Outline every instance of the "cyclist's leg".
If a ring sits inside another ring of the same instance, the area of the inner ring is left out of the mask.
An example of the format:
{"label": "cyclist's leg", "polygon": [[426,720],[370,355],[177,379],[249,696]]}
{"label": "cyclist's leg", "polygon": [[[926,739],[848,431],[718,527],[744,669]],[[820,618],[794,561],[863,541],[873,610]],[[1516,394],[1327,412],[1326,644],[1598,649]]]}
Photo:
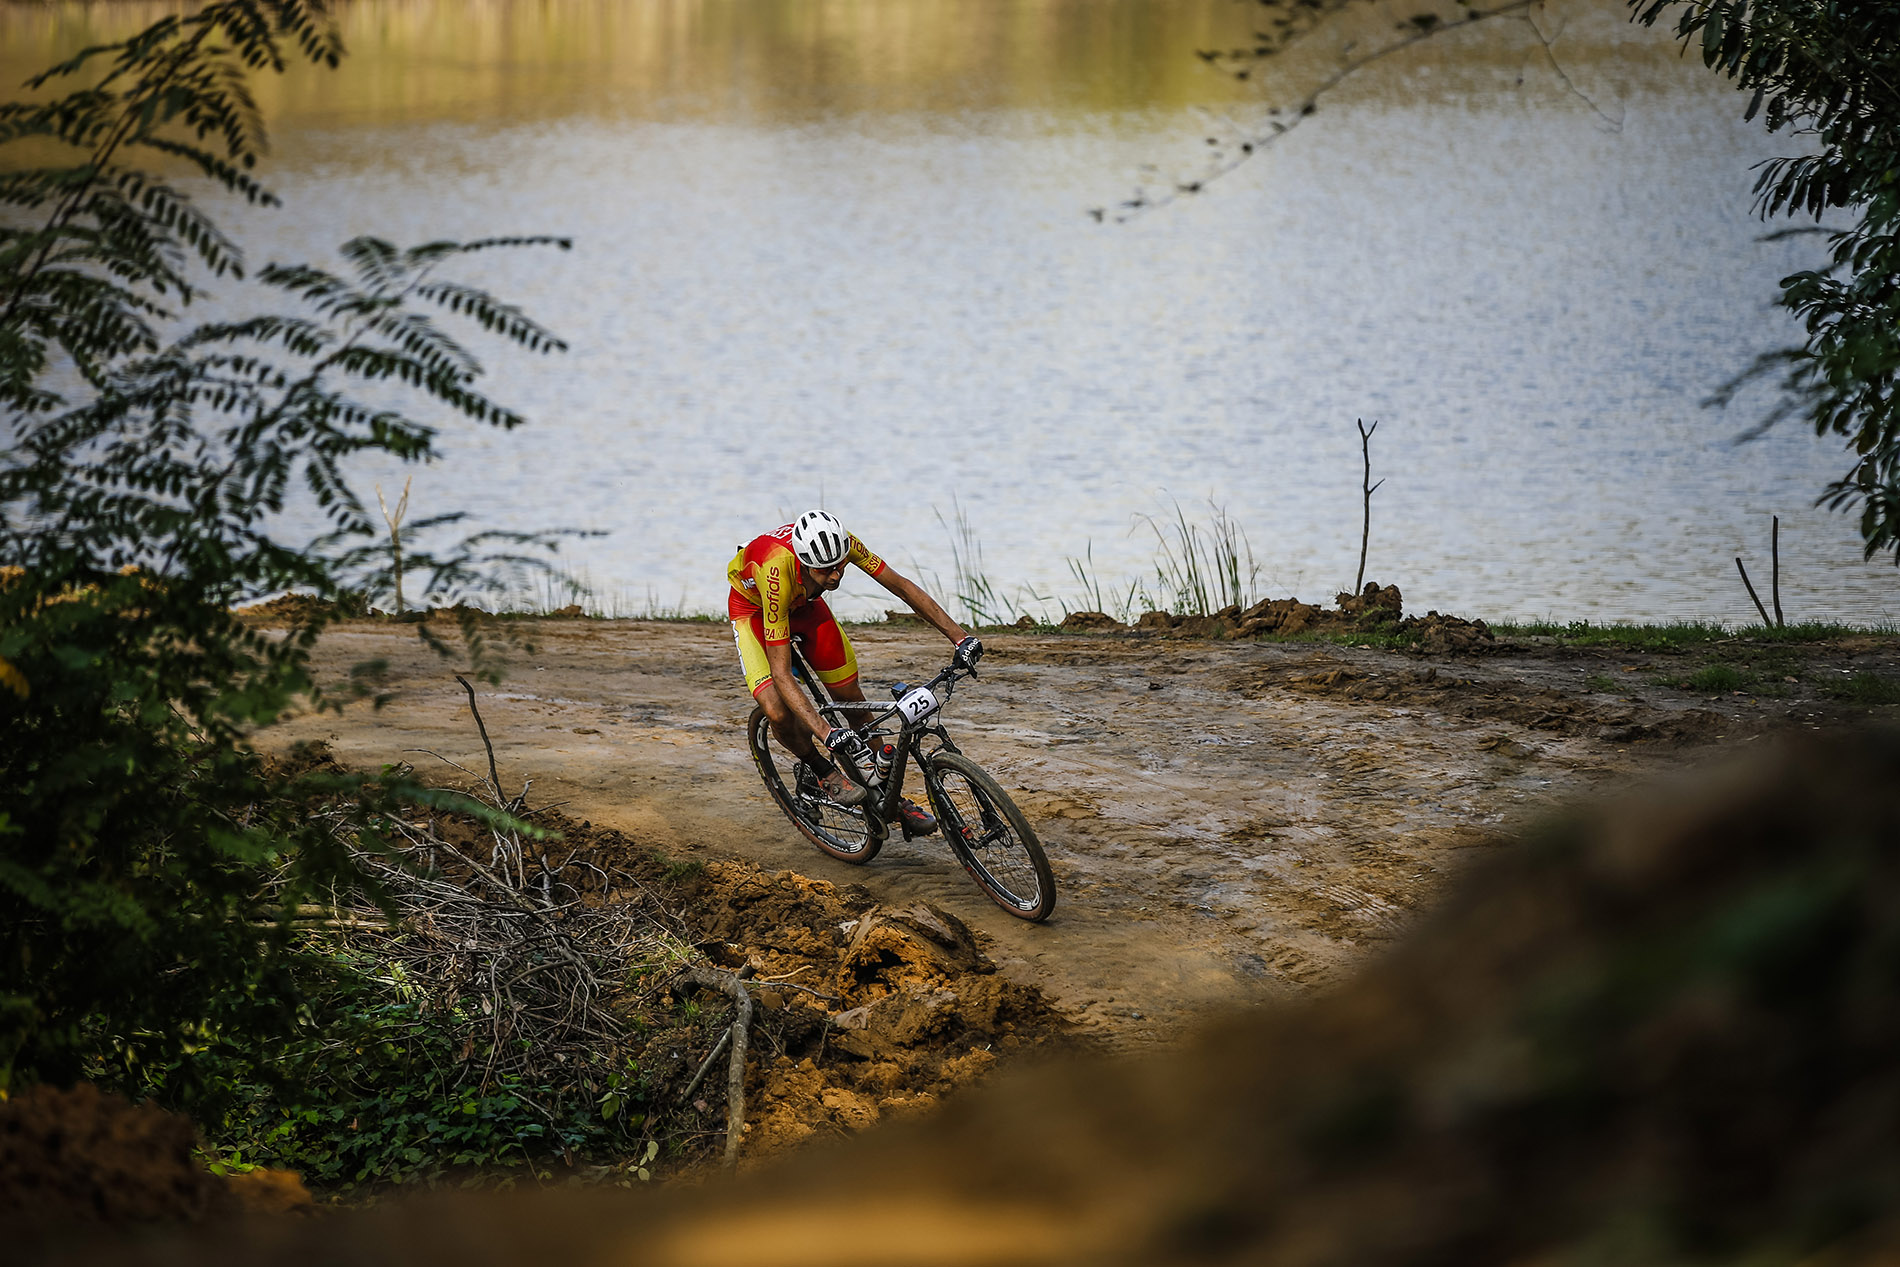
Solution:
{"label": "cyclist's leg", "polygon": [[855,652],[849,640],[822,598],[816,598],[794,614],[791,624],[794,633],[803,636],[807,659],[818,677],[835,700],[864,701]]}
{"label": "cyclist's leg", "polygon": [[[804,634],[808,660],[833,697],[844,702],[865,700],[854,650],[849,640],[821,598],[808,605],[793,621],[793,631]],[[935,831],[937,826],[934,816],[907,798],[899,800],[899,809],[912,835],[927,835]],[[859,729],[870,719],[868,714],[855,714],[854,723]],[[813,612],[804,625],[799,618]]]}
{"label": "cyclist's leg", "polygon": [[816,755],[813,739],[780,694],[778,685],[774,682],[763,644],[762,614],[755,613],[748,617],[736,617],[731,621],[749,691],[764,710],[775,737],[784,748],[798,758],[809,759]]}

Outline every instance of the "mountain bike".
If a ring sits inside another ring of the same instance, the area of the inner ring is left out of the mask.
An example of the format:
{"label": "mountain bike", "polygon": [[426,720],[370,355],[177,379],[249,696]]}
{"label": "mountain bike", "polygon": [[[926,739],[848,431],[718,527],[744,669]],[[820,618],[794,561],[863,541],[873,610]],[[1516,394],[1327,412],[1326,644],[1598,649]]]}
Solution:
{"label": "mountain bike", "polygon": [[907,840],[914,835],[897,810],[908,768],[916,767],[941,832],[964,869],[993,901],[1016,918],[1041,922],[1053,911],[1056,897],[1052,874],[1042,847],[1020,810],[991,776],[958,749],[944,727],[940,713],[960,681],[975,672],[952,665],[922,686],[893,685],[891,703],[835,701],[810,667],[796,637],[792,649],[795,676],[821,716],[834,725],[856,724],[876,758],[875,771],[845,769],[870,790],[863,805],[847,808],[824,794],[813,771],[778,744],[762,707],[755,707],[748,722],[748,743],[756,766],[774,801],[806,838],[828,856],[859,865],[875,859],[895,824]]}

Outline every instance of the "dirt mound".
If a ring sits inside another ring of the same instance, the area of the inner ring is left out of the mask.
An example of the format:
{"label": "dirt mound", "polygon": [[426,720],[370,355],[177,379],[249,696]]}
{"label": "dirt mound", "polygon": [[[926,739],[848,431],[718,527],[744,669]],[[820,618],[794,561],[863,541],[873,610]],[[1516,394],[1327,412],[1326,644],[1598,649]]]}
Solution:
{"label": "dirt mound", "polygon": [[[955,917],[924,901],[882,909],[862,890],[744,864],[674,866],[621,833],[542,814],[565,838],[552,846],[593,861],[604,875],[631,879],[632,885],[582,895],[590,905],[624,908],[630,921],[665,912],[707,958],[746,979],[755,999],[744,1158],[749,1165],[811,1139],[842,1135],[933,1106],[952,1091],[983,1079],[1001,1053],[1036,1047],[1066,1034],[1068,1026],[1035,990],[1002,979],[974,934]],[[69,1092],[38,1086],[0,1104],[0,1228],[53,1236],[76,1226],[110,1227],[308,1208],[312,1200],[295,1174],[264,1170],[220,1179],[194,1155],[198,1135],[190,1120],[80,1084]],[[648,1030],[634,1060],[656,1127],[682,1145],[666,1168],[690,1170],[703,1161],[724,1117],[724,1076],[695,1079],[713,1060],[730,1013],[723,997],[681,983],[672,1007],[624,1017],[631,1030]],[[286,769],[334,763],[326,748],[312,743],[285,760]],[[446,839],[475,829],[449,815],[436,824]]]}
{"label": "dirt mound", "polygon": [[0,1236],[12,1251],[24,1253],[84,1229],[131,1229],[147,1225],[194,1223],[246,1214],[277,1215],[309,1212],[315,1205],[297,1174],[280,1170],[260,1169],[220,1176],[208,1170],[197,1154],[198,1133],[191,1121],[149,1103],[134,1105],[123,1097],[81,1081],[68,1091],[41,1084],[0,1102]]}
{"label": "dirt mound", "polygon": [[84,1223],[123,1226],[141,1223],[192,1221],[238,1210],[238,1201],[229,1187],[212,1174],[193,1156],[198,1137],[191,1121],[148,1104],[135,1106],[123,1098],[81,1082],[69,1090],[34,1086],[0,1103],[0,1228],[28,1237],[67,1225]]}
{"label": "dirt mound", "polygon": [[[808,1140],[851,1132],[932,1106],[952,1091],[982,1079],[1002,1054],[1067,1041],[1069,1026],[1035,989],[1003,979],[971,930],[954,916],[925,901],[889,908],[877,906],[866,890],[739,862],[673,867],[620,832],[555,820],[566,840],[558,847],[635,875],[677,913],[708,960],[749,980],[757,1001],[753,1049],[760,1054],[748,1071],[745,1158],[751,1163]],[[674,1027],[653,1035],[638,1062],[656,1099],[682,1094],[723,1030]],[[691,1105],[710,1124],[722,1120],[719,1096],[706,1090]],[[708,992],[707,1009],[724,1006]]]}
{"label": "dirt mound", "polygon": [[1333,610],[1289,598],[1263,600],[1245,608],[1233,604],[1210,614],[1177,616],[1165,611],[1147,611],[1131,626],[1101,612],[1070,612],[1058,627],[1069,632],[1139,632],[1179,638],[1245,638],[1306,633],[1398,633],[1416,638],[1419,649],[1434,654],[1483,651],[1495,641],[1484,621],[1470,621],[1432,611],[1423,617],[1404,617],[1399,587],[1368,582],[1361,593],[1340,592]]}
{"label": "dirt mound", "polygon": [[308,594],[287,593],[264,602],[235,609],[232,614],[249,626],[270,628],[299,626],[314,620],[362,614],[347,611],[337,604]]}

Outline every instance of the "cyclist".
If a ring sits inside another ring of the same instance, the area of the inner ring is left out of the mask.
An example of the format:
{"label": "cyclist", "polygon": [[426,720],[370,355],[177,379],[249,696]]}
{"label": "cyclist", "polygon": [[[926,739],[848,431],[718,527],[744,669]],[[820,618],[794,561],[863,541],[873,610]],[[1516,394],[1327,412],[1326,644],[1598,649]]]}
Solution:
{"label": "cyclist", "polygon": [[[826,794],[843,806],[862,804],[868,792],[832,759],[851,761],[862,771],[872,763],[868,747],[853,727],[828,725],[801,689],[779,689],[775,682],[793,678],[789,642],[794,633],[802,638],[808,662],[836,700],[863,701],[854,650],[826,604],[824,594],[838,587],[848,566],[855,564],[944,635],[955,647],[954,658],[959,667],[973,667],[982,654],[982,643],[957,625],[929,595],[870,551],[830,513],[815,509],[740,548],[728,567],[730,619],[750,692],[765,711],[777,740],[816,774]],[[929,834],[936,829],[935,817],[906,798],[899,809],[911,834]]]}

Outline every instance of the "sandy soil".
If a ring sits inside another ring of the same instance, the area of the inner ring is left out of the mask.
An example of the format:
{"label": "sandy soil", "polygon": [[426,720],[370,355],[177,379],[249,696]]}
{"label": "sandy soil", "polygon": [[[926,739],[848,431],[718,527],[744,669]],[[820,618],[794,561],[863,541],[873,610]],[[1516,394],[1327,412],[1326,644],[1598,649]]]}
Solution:
{"label": "sandy soil", "polygon": [[[1014,792],[1048,848],[1061,895],[1055,917],[1031,927],[992,907],[937,840],[894,841],[867,867],[836,862],[807,846],[766,797],[742,737],[749,704],[724,624],[550,620],[510,623],[534,648],[516,652],[506,681],[481,692],[482,711],[509,791],[532,779],[529,803],[618,830],[678,858],[743,859],[869,890],[880,903],[930,900],[969,923],[1007,976],[1040,989],[1083,1028],[1119,1046],[1145,1046],[1225,1002],[1286,997],[1339,979],[1414,921],[1461,866],[1505,831],[1554,804],[1790,726],[1822,726],[1869,711],[1834,703],[1822,689],[1829,674],[1900,669],[1900,641],[1867,639],[1761,652],[1785,694],[1703,697],[1652,681],[1687,674],[1699,658],[1517,645],[1476,657],[1441,657],[1320,644],[1038,634],[990,634],[981,680],[960,690],[945,716],[959,744]],[[361,661],[386,660],[388,705],[293,717],[256,736],[266,751],[320,738],[353,765],[406,761],[463,782],[439,757],[476,771],[486,761],[455,671],[403,624],[356,621],[331,628],[316,649],[320,675],[339,682]],[[934,634],[902,625],[853,628],[868,686],[930,676],[948,651]]]}

